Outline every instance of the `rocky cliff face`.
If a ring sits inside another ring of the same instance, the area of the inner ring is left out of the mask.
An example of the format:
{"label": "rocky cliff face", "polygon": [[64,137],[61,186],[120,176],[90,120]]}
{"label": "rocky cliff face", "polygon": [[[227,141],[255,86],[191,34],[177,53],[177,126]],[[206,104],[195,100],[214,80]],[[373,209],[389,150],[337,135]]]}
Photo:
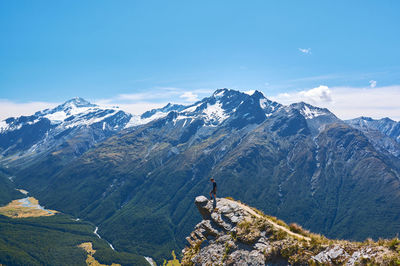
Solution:
{"label": "rocky cliff face", "polygon": [[294,224],[289,226],[273,217],[268,216],[235,200],[220,198],[215,201],[210,201],[202,195],[195,199],[196,206],[204,219],[196,225],[194,230],[187,239],[189,246],[183,249],[182,265],[322,265],[365,265],[369,264],[388,265],[395,265],[400,262],[400,256],[398,252],[400,242],[397,238],[392,240],[381,240],[377,242],[369,240],[362,243],[336,240],[330,240],[322,236],[311,233]]}

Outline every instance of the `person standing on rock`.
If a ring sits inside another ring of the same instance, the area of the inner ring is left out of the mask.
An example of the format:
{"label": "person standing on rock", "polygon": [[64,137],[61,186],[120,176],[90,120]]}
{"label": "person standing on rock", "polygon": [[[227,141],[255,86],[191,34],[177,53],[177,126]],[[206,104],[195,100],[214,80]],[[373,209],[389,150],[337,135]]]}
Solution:
{"label": "person standing on rock", "polygon": [[213,199],[212,195],[214,195],[214,199],[215,201],[216,199],[217,185],[214,179],[212,178],[210,179],[211,183],[212,181],[213,187],[209,194],[210,194],[210,200],[212,200]]}

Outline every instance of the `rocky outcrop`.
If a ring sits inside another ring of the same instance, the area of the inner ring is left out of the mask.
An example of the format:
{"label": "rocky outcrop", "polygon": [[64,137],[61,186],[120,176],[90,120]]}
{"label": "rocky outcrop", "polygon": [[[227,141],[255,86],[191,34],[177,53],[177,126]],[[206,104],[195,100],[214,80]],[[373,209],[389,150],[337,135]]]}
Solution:
{"label": "rocky outcrop", "polygon": [[375,243],[371,240],[360,243],[346,241],[330,240],[322,236],[311,233],[294,224],[289,226],[273,217],[268,216],[239,202],[229,199],[219,198],[215,201],[209,200],[203,196],[199,196],[194,200],[203,220],[195,226],[195,230],[186,238],[189,244],[183,251],[182,265],[363,265],[370,264],[391,265],[400,262],[400,257],[398,251],[400,247],[400,242],[397,238],[392,240],[381,240]]}

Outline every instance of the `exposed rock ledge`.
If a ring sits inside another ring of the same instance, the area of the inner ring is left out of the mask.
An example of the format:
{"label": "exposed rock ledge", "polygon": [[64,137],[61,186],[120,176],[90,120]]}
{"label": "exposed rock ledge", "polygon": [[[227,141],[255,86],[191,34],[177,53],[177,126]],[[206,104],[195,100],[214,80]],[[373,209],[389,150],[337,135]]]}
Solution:
{"label": "exposed rock ledge", "polygon": [[219,197],[216,202],[210,201],[202,195],[195,199],[195,203],[204,220],[195,226],[195,230],[186,238],[190,245],[183,250],[182,265],[364,265],[369,264],[390,265],[400,261],[399,251],[400,245],[399,239],[387,240],[382,240],[378,242],[366,241],[362,243],[334,240],[330,240],[322,236],[311,233],[296,225],[288,226],[274,217],[268,216],[239,202]]}

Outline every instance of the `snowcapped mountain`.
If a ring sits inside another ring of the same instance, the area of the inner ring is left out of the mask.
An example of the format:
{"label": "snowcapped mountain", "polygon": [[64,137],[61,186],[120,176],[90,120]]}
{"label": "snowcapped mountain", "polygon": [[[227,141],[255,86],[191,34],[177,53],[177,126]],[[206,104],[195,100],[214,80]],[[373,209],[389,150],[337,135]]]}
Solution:
{"label": "snowcapped mountain", "polygon": [[326,125],[334,123],[339,123],[342,121],[335,116],[335,115],[325,108],[319,108],[303,102],[291,104],[288,108],[292,108],[298,110],[303,117],[305,118],[309,128],[310,128],[312,135],[316,135],[323,130]]}
{"label": "snowcapped mountain", "polygon": [[361,117],[349,120],[344,121],[354,127],[360,130],[368,137],[375,147],[382,151],[387,151],[393,155],[400,158],[400,122],[393,121],[389,118],[385,118],[377,120],[373,119],[369,117]]}
{"label": "snowcapped mountain", "polygon": [[[57,126],[61,125],[64,127],[68,128],[85,125],[91,125],[97,123],[122,111],[117,108],[110,108],[104,109],[94,104],[92,104],[81,98],[77,97],[76,98],[69,100],[62,104],[54,108],[36,112],[33,116],[23,116],[16,118],[9,118],[0,122],[0,133],[4,133],[18,130],[27,125],[33,125],[43,120],[48,120],[53,125]],[[117,127],[121,125],[117,123],[112,126]],[[105,122],[105,127],[108,124]]]}
{"label": "snowcapped mountain", "polygon": [[182,110],[176,118],[176,120],[187,120],[190,122],[196,119],[202,119],[205,125],[210,126],[215,126],[220,125],[226,122],[235,128],[254,123],[259,123],[263,121],[274,112],[280,108],[281,104],[268,100],[261,92],[253,91],[250,94],[228,89],[219,89],[213,93],[213,95],[198,102]]}
{"label": "snowcapped mountain", "polygon": [[81,154],[96,143],[108,137],[124,128],[132,116],[117,108],[102,108],[81,98],[77,97],[66,102],[52,109],[48,109],[37,112],[31,116],[23,116],[15,118],[9,118],[0,122],[0,143],[1,161],[16,162],[20,162],[20,159],[29,160],[35,158],[40,155],[63,150],[75,155]]}
{"label": "snowcapped mountain", "polygon": [[383,118],[378,120],[370,118],[371,117],[361,117],[353,119],[350,120],[346,120],[347,123],[356,127],[362,130],[367,130],[372,129],[380,131],[380,132],[389,137],[395,140],[399,143],[400,143],[400,122],[397,122],[389,118]]}
{"label": "snowcapped mountain", "polygon": [[275,111],[283,106],[279,103],[268,100],[261,92],[255,91],[245,93],[228,89],[218,89],[211,96],[203,99],[189,106],[169,104],[163,108],[155,109],[145,113],[139,117],[133,117],[128,125],[131,126],[146,124],[154,120],[164,118],[168,121],[171,120],[174,125],[180,125],[183,127],[191,125],[196,125],[208,127],[227,126],[231,126],[234,128],[241,128],[249,124],[258,124],[262,122]]}
{"label": "snowcapped mountain", "polygon": [[224,124],[226,120],[235,128],[254,123],[259,124],[274,112],[283,106],[266,98],[261,92],[257,91],[244,92],[228,89],[218,89],[209,97],[203,99],[193,104],[188,106],[170,103],[161,108],[151,110],[146,112],[139,116],[133,116],[125,128],[146,124],[156,120],[168,117],[173,120],[174,124],[182,122],[183,126],[192,124],[195,120],[203,126],[215,127]]}
{"label": "snowcapped mountain", "polygon": [[208,135],[222,126],[234,129],[240,129],[250,125],[258,125],[282,108],[298,110],[305,119],[314,133],[318,132],[320,127],[325,124],[334,122],[338,119],[326,109],[319,108],[303,103],[294,104],[290,106],[284,106],[268,99],[259,91],[241,92],[229,89],[218,89],[210,96],[188,106],[171,103],[161,108],[151,110],[139,115],[133,115],[126,113],[118,108],[103,108],[78,97],[67,101],[57,107],[36,112],[34,115],[7,119],[0,122],[0,161],[18,163],[20,159],[29,160],[33,159],[40,155],[61,151],[76,156],[81,154],[94,145],[125,128],[132,128],[159,120],[163,123],[171,122],[176,129],[185,130],[188,134],[200,128],[206,128],[200,133]]}
{"label": "snowcapped mountain", "polygon": [[169,104],[161,108],[149,110],[141,115],[133,115],[130,120],[125,126],[125,128],[133,127],[146,124],[163,118],[172,119],[174,124],[182,122],[182,126],[186,126],[191,124],[195,121],[203,126],[209,127],[226,126],[231,126],[234,128],[241,128],[250,124],[259,124],[279,110],[283,108],[287,110],[297,109],[307,121],[315,133],[320,131],[323,125],[340,121],[335,115],[331,113],[328,109],[316,107],[302,102],[286,106],[268,99],[260,92],[255,90],[244,92],[224,88],[216,90],[210,97],[207,97],[191,105]]}
{"label": "snowcapped mountain", "polygon": [[[208,128],[213,127],[217,128],[226,127],[233,129],[240,129],[250,125],[258,125],[274,115],[286,116],[292,112],[297,112],[306,122],[309,128],[314,135],[318,134],[327,125],[333,123],[339,123],[343,122],[327,109],[316,107],[306,103],[296,103],[288,106],[284,106],[268,99],[260,92],[256,90],[244,92],[228,89],[218,89],[209,97],[203,99],[189,106],[175,105],[176,106],[168,105],[160,109],[153,110],[144,119],[142,114],[142,121],[147,120],[146,122],[163,118],[167,121],[172,121],[174,126],[186,127],[190,125],[197,128],[204,127]],[[282,110],[286,111],[281,114]]]}
{"label": "snowcapped mountain", "polygon": [[[9,162],[19,162],[19,159],[29,160],[41,155],[60,151],[78,156],[97,143],[126,128],[133,128],[155,122],[161,127],[167,124],[179,131],[185,131],[188,135],[197,133],[198,129],[203,128],[198,134],[208,136],[221,127],[232,129],[241,129],[250,125],[258,125],[277,113],[282,118],[292,113],[304,118],[311,132],[315,137],[326,125],[343,122],[327,109],[316,107],[302,102],[284,106],[268,99],[260,92],[255,90],[244,92],[228,89],[218,89],[210,96],[188,106],[170,103],[164,107],[148,111],[140,115],[131,115],[117,108],[103,108],[78,97],[70,100],[54,108],[37,112],[33,115],[7,119],[0,122],[0,161]],[[396,141],[400,143],[400,123],[387,119],[375,120],[363,117],[347,121],[348,124],[364,131],[368,130],[372,142],[396,156],[400,156],[399,145]],[[381,136],[377,136],[376,131],[381,132]],[[373,136],[371,132],[375,132]]]}

